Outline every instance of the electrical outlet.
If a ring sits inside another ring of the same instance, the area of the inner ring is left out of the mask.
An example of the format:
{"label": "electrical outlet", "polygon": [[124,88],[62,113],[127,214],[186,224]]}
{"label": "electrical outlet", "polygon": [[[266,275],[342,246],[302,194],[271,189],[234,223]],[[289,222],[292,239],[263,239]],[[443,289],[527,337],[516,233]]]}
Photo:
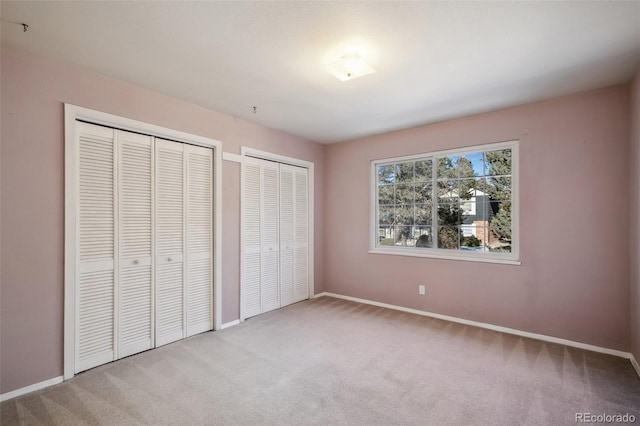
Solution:
{"label": "electrical outlet", "polygon": [[420,295],[425,295],[426,292],[425,285],[419,285],[418,287],[418,291]]}

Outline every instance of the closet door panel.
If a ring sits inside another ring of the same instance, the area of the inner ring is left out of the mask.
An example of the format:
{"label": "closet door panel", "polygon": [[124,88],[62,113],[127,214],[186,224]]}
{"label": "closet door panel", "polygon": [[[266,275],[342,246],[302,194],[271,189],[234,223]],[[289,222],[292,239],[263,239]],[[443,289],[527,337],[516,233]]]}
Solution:
{"label": "closet door panel", "polygon": [[152,277],[151,267],[148,263],[147,265],[124,268],[120,275],[121,284],[120,293],[121,298],[120,309],[120,336],[119,357],[123,357],[153,348],[153,321],[151,275]]}
{"label": "closet door panel", "polygon": [[295,202],[295,226],[294,230],[295,250],[295,264],[294,266],[295,274],[294,302],[301,301],[309,298],[309,212],[308,177],[308,169],[295,166],[294,171],[295,188],[294,192]]}
{"label": "closet door panel", "polygon": [[184,283],[185,279],[184,256],[186,241],[184,237],[185,221],[184,209],[185,187],[185,160],[184,149],[185,145],[156,138],[156,245],[157,249],[156,260],[156,346],[167,344],[185,337],[185,288]]}
{"label": "closet door panel", "polygon": [[261,166],[257,160],[247,157],[242,167],[243,243],[243,266],[242,270],[243,294],[243,315],[246,319],[261,313],[261,225]]}
{"label": "closet door panel", "polygon": [[246,319],[261,313],[261,287],[260,283],[261,277],[261,254],[259,253],[245,253],[244,262],[244,281],[245,285],[244,294],[244,310],[243,314]]}
{"label": "closet door panel", "polygon": [[213,149],[193,146],[186,146],[187,164],[187,298],[186,308],[187,312],[187,337],[213,328],[212,308],[213,304],[212,260],[213,256],[212,244],[213,232]]}
{"label": "closet door panel", "polygon": [[152,268],[151,264],[152,246],[152,199],[153,177],[153,154],[151,137],[118,130],[119,156],[120,261],[119,312],[119,358],[149,349],[154,346],[154,322]]}
{"label": "closet door panel", "polygon": [[105,363],[114,360],[114,275],[113,270],[104,270],[106,271],[81,272],[79,282],[79,303],[80,307],[77,313],[78,323],[77,352],[76,373]]}
{"label": "closet door panel", "polygon": [[282,164],[280,166],[280,202],[279,204],[280,216],[280,288],[281,306],[285,306],[295,302],[294,285],[294,239],[295,217],[294,192],[294,172],[293,167]]}
{"label": "closet door panel", "polygon": [[309,261],[309,249],[305,246],[296,247],[295,256],[295,298],[296,302],[308,299],[309,298],[308,283],[308,279],[309,269],[308,265]]}
{"label": "closet door panel", "polygon": [[295,302],[294,285],[294,250],[289,246],[281,247],[280,252],[280,291],[281,307],[291,304]]}
{"label": "closet door panel", "polygon": [[158,264],[158,270],[156,276],[156,346],[160,346],[184,338],[184,311],[183,307],[184,303],[184,293],[182,284],[183,280],[183,267],[182,263],[172,263],[169,261],[163,265]]}
{"label": "closet door panel", "polygon": [[262,313],[267,312],[279,308],[280,304],[278,274],[279,259],[278,252],[274,251],[267,251],[262,254],[262,280],[261,284],[262,304]]}
{"label": "closet door panel", "polygon": [[115,181],[114,177],[115,139],[114,129],[78,122],[77,129],[79,153],[78,222],[78,266],[76,278],[77,287],[76,296],[76,328],[75,369],[76,373],[113,360],[115,356],[115,331],[114,327],[115,311],[115,264],[117,248],[114,242],[117,230],[116,217]]}
{"label": "closet door panel", "polygon": [[264,161],[262,167],[262,245],[261,249],[262,253],[261,266],[262,271],[261,284],[262,312],[266,312],[280,307],[279,270],[279,217],[278,206],[279,194],[278,190],[279,184],[279,168],[277,163]]}

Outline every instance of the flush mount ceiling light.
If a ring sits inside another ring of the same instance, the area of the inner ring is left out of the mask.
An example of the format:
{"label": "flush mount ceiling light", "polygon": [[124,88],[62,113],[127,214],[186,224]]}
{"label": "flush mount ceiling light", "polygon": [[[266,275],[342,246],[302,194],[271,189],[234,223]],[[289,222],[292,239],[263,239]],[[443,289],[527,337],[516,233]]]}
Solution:
{"label": "flush mount ceiling light", "polygon": [[325,66],[327,70],[341,81],[345,81],[377,72],[365,61],[363,57],[357,54],[344,56],[338,61],[327,64]]}

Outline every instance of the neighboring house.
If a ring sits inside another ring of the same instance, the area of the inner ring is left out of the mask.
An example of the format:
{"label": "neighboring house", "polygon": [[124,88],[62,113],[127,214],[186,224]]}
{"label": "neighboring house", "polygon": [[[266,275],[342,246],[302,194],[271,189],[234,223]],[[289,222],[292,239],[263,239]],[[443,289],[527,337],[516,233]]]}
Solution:
{"label": "neighboring house", "polygon": [[461,203],[462,217],[460,226],[463,237],[476,237],[479,241],[479,247],[497,248],[507,245],[497,236],[488,229],[492,219],[499,212],[499,203],[490,199],[489,195],[481,191],[476,189],[476,195]]}

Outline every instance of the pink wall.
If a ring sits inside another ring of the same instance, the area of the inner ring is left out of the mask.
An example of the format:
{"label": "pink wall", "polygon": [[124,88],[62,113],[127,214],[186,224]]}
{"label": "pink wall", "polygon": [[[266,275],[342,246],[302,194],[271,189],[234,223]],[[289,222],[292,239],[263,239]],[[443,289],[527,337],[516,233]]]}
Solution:
{"label": "pink wall", "polygon": [[631,86],[631,118],[632,122],[631,141],[631,172],[630,176],[631,180],[631,186],[630,190],[631,198],[631,230],[630,234],[631,272],[631,350],[636,360],[640,363],[640,224],[638,220],[640,217],[640,67]]}
{"label": "pink wall", "polygon": [[[325,150],[324,146],[219,113],[89,71],[37,57],[3,46],[1,61],[2,119],[1,208],[2,242],[1,289],[0,394],[61,375],[63,371],[64,157],[63,102],[69,103],[223,141],[223,151],[239,153],[241,145],[311,161],[316,164],[315,207],[315,279],[316,291],[323,290],[323,177]],[[223,323],[239,318],[239,165],[225,162],[223,169]]]}
{"label": "pink wall", "polygon": [[[329,146],[326,159],[325,190],[328,195],[325,205],[325,291],[458,317],[625,351],[629,351],[629,255],[628,251],[629,195],[629,85],[623,85],[558,99],[361,139]],[[520,139],[521,266],[368,254],[369,183],[370,160],[507,140]],[[417,284],[426,284],[426,296],[418,296]]]}

